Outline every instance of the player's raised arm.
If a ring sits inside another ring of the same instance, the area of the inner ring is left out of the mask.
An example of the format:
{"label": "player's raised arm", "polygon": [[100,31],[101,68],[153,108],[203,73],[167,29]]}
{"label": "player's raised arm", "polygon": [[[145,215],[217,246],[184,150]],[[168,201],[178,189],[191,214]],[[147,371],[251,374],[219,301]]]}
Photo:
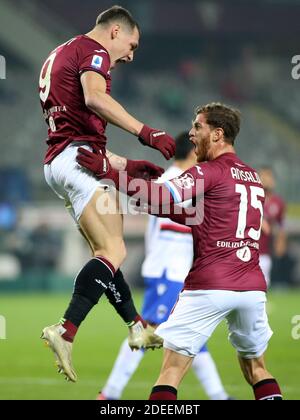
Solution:
{"label": "player's raised arm", "polygon": [[81,82],[86,106],[98,116],[103,118],[110,123],[121,128],[138,137],[142,144],[158,150],[163,154],[166,159],[170,159],[175,154],[175,143],[172,137],[163,131],[154,129],[137,120],[126,111],[123,106],[106,93],[107,86],[105,78],[100,74],[93,71],[85,71],[81,76]]}
{"label": "player's raised arm", "polygon": [[86,71],[81,76],[81,82],[83,89],[86,106],[100,117],[104,118],[109,122],[127,131],[136,136],[138,136],[143,127],[143,123],[137,120],[128,113],[119,103],[106,93],[106,82],[103,76],[93,71]]}

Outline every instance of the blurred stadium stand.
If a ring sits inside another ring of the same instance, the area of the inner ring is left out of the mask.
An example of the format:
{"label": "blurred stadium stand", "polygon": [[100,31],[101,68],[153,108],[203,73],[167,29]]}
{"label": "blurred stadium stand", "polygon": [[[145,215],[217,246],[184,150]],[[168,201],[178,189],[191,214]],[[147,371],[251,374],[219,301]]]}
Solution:
{"label": "blurred stadium stand", "polygon": [[[273,167],[277,177],[278,191],[290,204],[291,209],[287,227],[290,234],[289,256],[291,260],[284,270],[280,264],[273,277],[289,277],[287,283],[300,284],[300,191],[299,187],[300,125],[299,119],[300,99],[300,82],[291,78],[291,57],[299,52],[300,27],[298,20],[300,13],[300,0],[211,1],[127,0],[118,3],[130,9],[142,26],[141,42],[134,64],[119,68],[113,76],[113,95],[134,115],[153,126],[166,129],[174,135],[190,126],[194,108],[198,105],[213,101],[223,101],[241,108],[243,115],[242,129],[237,145],[239,155],[255,167],[267,164]],[[0,289],[21,286],[18,282],[11,282],[18,274],[22,287],[56,288],[60,281],[57,276],[68,278],[75,273],[87,256],[85,248],[68,215],[44,181],[42,161],[45,148],[46,128],[41,114],[37,89],[40,68],[49,51],[74,35],[88,31],[100,11],[112,5],[113,1],[80,0],[46,0],[42,2],[37,0],[0,0],[0,52],[7,60],[7,80],[0,80],[0,120],[1,130],[0,177]],[[137,145],[135,138],[111,126],[108,131],[109,149],[132,158],[153,160],[166,168],[167,164],[158,153]],[[139,282],[137,261],[141,262],[143,255],[141,243],[146,218],[127,218],[127,236],[130,246],[125,271],[133,282]],[[27,244],[38,243],[34,233],[48,244],[52,260],[44,261],[44,278],[40,273],[41,268],[34,267],[32,255],[38,251]],[[26,287],[24,280],[24,258],[35,272],[36,280],[31,273]],[[71,282],[64,282],[62,287],[71,287]],[[11,280],[4,283],[1,278]]]}

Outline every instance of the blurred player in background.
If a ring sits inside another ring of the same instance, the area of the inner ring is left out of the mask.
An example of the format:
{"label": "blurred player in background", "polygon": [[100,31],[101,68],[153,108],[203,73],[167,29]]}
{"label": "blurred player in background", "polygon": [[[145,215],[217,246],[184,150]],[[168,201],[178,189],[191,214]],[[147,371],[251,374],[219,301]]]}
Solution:
{"label": "blurred player in background", "polygon": [[[85,35],[79,35],[52,51],[42,67],[39,83],[41,103],[45,119],[49,127],[48,134],[48,148],[45,159],[45,176],[48,184],[65,203],[92,251],[93,258],[83,267],[76,277],[72,299],[60,323],[43,329],[43,337],[55,354],[59,370],[66,375],[67,380],[77,381],[71,358],[72,343],[80,325],[90,311],[98,302],[102,294],[106,293],[109,299],[130,329],[129,342],[132,348],[152,347],[161,346],[161,340],[153,334],[153,329],[144,322],[138,314],[134,306],[130,291],[119,268],[124,260],[126,253],[123,237],[123,222],[118,201],[114,193],[107,190],[107,185],[97,179],[94,175],[80,167],[76,162],[77,148],[81,146],[106,154],[106,141],[105,130],[108,122],[137,136],[142,144],[158,150],[169,160],[175,153],[175,141],[163,131],[153,129],[134,118],[117,102],[110,96],[111,84],[111,71],[118,63],[131,63],[139,43],[140,31],[138,24],[127,10],[116,5],[100,14],[93,29]],[[111,165],[118,170],[125,170],[134,177],[146,173],[150,178],[160,176],[164,170],[149,162],[143,161],[131,161],[108,153]],[[105,201],[115,208],[114,214],[101,214],[101,207],[96,205]]]}
{"label": "blurred player in background", "polygon": [[[183,287],[183,283],[191,267],[193,259],[193,241],[190,228],[176,223],[169,219],[150,216],[146,238],[146,256],[142,268],[142,275],[144,279],[145,289],[142,317],[153,326],[157,327],[161,323],[166,321]],[[129,348],[127,338],[122,345],[111,373],[106,383],[98,397],[99,400],[120,400],[125,388],[145,354],[145,349],[133,352]],[[229,396],[224,389],[214,362],[205,345],[194,359],[192,367],[197,377],[202,384],[206,393],[211,400],[228,400]],[[159,180],[165,180],[174,178],[196,164],[196,156],[193,145],[189,140],[188,132],[184,132],[176,138],[176,147],[175,160],[173,164]]]}
{"label": "blurred player in background", "polygon": [[[239,159],[234,149],[235,140],[240,128],[240,113],[236,110],[219,103],[212,103],[198,108],[190,134],[190,139],[195,146],[198,164],[171,180],[161,183],[145,181],[145,188],[139,190],[139,198],[141,202],[153,206],[170,206],[172,220],[191,226],[192,230],[194,249],[193,265],[184,283],[184,287],[174,308],[167,321],[159,325],[155,332],[164,339],[164,356],[160,375],[151,393],[150,400],[176,400],[178,387],[200,351],[221,321],[227,320],[229,331],[229,339],[236,350],[241,369],[248,383],[252,386],[256,400],[282,400],[281,390],[277,382],[267,370],[264,357],[272,332],[270,328],[266,311],[266,282],[259,264],[259,241],[261,233],[265,192],[257,172]],[[87,168],[96,172],[100,178],[112,179],[118,190],[137,197],[132,179],[128,175],[124,181],[112,167],[107,171],[108,160],[104,156],[79,149],[78,162]],[[204,204],[203,219],[187,217],[176,213],[176,205],[190,199],[197,200],[197,206]]]}
{"label": "blurred player in background", "polygon": [[260,264],[269,288],[271,281],[272,259],[272,255],[280,259],[284,254],[285,256],[287,246],[285,226],[284,226],[286,206],[282,198],[273,192],[276,186],[273,170],[269,167],[264,167],[258,172],[266,193],[264,208],[264,216],[260,241]]}

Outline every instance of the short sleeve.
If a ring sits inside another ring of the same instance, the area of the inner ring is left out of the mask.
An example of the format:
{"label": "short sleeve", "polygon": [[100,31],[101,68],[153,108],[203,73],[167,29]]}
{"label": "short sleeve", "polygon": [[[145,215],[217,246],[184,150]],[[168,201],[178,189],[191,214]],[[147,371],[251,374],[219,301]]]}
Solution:
{"label": "short sleeve", "polygon": [[86,47],[82,47],[79,51],[79,73],[81,74],[86,71],[93,71],[98,73],[102,75],[106,79],[110,77],[110,58],[108,52],[104,49],[96,49],[92,47],[84,48]]}
{"label": "short sleeve", "polygon": [[189,169],[181,175],[168,181],[163,182],[170,192],[176,204],[184,202],[184,201],[193,199],[209,191],[218,182],[221,175],[221,169],[217,166],[209,162],[207,162],[202,164],[198,164],[193,167]]}

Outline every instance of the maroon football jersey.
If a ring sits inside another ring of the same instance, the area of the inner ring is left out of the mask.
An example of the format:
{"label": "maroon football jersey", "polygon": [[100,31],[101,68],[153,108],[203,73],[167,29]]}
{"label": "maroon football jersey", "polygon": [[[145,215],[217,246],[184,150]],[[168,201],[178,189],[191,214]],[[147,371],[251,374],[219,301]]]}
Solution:
{"label": "maroon football jersey", "polygon": [[81,74],[86,71],[93,71],[99,73],[105,78],[107,86],[106,93],[110,93],[111,86],[110,65],[110,58],[107,50],[97,42],[85,35],[80,35],[53,50],[42,67],[39,83],[40,99],[45,119],[49,127],[47,144],[49,145],[44,163],[48,163],[73,141],[96,142],[104,148],[106,143],[105,131],[107,123],[104,119],[99,117],[86,107],[83,91],[80,80]]}
{"label": "maroon football jersey", "polygon": [[285,210],[285,203],[279,195],[272,194],[271,196],[267,195],[265,200],[264,209],[264,218],[270,226],[270,235],[262,231],[260,242],[260,254],[266,254],[270,255],[272,251],[271,247],[272,245],[272,231],[275,226],[279,226],[282,227],[284,222]]}
{"label": "maroon football jersey", "polygon": [[204,195],[204,210],[202,223],[190,224],[194,241],[194,262],[186,280],[184,288],[190,290],[208,289],[215,290],[249,291],[253,290],[266,291],[266,283],[259,265],[259,243],[263,214],[263,206],[265,193],[257,172],[243,162],[233,153],[227,153],[214,160],[209,162],[198,164],[173,180],[165,182],[176,204],[199,194],[202,184]]}

